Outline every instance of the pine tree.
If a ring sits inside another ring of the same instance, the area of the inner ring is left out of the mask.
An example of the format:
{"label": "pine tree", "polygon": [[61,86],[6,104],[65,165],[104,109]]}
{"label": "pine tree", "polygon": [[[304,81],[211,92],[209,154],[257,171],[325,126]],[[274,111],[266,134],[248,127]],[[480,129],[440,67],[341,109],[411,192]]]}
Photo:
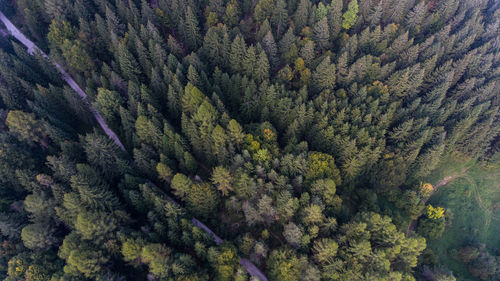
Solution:
{"label": "pine tree", "polygon": [[88,134],[84,137],[84,141],[83,148],[86,154],[88,161],[93,165],[100,168],[106,176],[112,177],[118,174],[120,171],[118,168],[118,159],[120,155],[120,148],[110,139],[105,136],[94,133],[95,134]]}
{"label": "pine tree", "polygon": [[329,27],[330,34],[330,38],[336,38],[339,33],[341,29],[341,20],[343,5],[343,1],[341,0],[332,0],[328,8],[328,12],[327,16]]}
{"label": "pine tree", "polygon": [[310,40],[304,45],[300,51],[300,56],[304,61],[305,65],[309,67],[312,63],[315,55],[315,43],[311,40]]}
{"label": "pine tree", "polygon": [[237,0],[230,0],[227,5],[226,8],[224,16],[224,23],[230,28],[231,28],[235,26],[239,23],[240,15],[240,9]]}
{"label": "pine tree", "polygon": [[256,63],[253,75],[254,78],[257,83],[261,83],[261,82],[269,79],[269,74],[270,66],[266,53],[263,51],[261,51],[257,60]]}
{"label": "pine tree", "polygon": [[301,274],[300,270],[302,266],[300,261],[293,250],[285,248],[283,249],[275,250],[272,252],[267,260],[267,264],[269,275],[270,280],[281,280],[298,281]]}
{"label": "pine tree", "polygon": [[285,239],[292,247],[297,248],[300,244],[302,240],[303,234],[302,230],[295,224],[291,222],[291,223],[286,224],[284,227],[283,235]]}
{"label": "pine tree", "polygon": [[315,10],[315,20],[316,22],[320,21],[324,18],[325,18],[328,12],[328,10],[322,2],[319,2]]}
{"label": "pine tree", "polygon": [[55,237],[55,232],[50,225],[44,224],[31,224],[26,226],[22,229],[21,236],[24,245],[28,248],[34,250],[45,250],[57,244],[58,240],[56,236]]}
{"label": "pine tree", "polygon": [[120,43],[118,46],[118,53],[117,53],[119,64],[124,78],[134,81],[138,81],[140,73],[139,66],[135,58],[129,51],[125,43]]}
{"label": "pine tree", "polygon": [[332,239],[328,238],[324,238],[324,239],[315,240],[313,248],[314,256],[315,261],[320,264],[329,263],[333,262],[334,259],[336,255],[338,248],[338,244]]}
{"label": "pine tree", "polygon": [[330,36],[328,24],[327,19],[328,18],[324,17],[322,19],[315,24],[313,31],[313,38],[316,44],[316,47],[322,52],[328,49],[330,45],[329,40],[329,36]]}
{"label": "pine tree", "polygon": [[7,126],[12,133],[18,137],[21,141],[25,141],[29,143],[39,143],[43,147],[48,147],[48,141],[45,128],[43,122],[35,118],[34,114],[27,113],[22,111],[13,110],[8,113],[5,121]]}
{"label": "pine tree", "polygon": [[272,12],[271,22],[275,31],[278,39],[284,31],[286,26],[288,22],[288,16],[287,5],[285,0],[277,0],[275,4],[274,8]]}
{"label": "pine tree", "polygon": [[94,64],[90,56],[86,50],[84,45],[79,40],[72,41],[65,39],[61,47],[62,52],[65,59],[69,66],[79,71],[86,73],[90,73],[94,68]]}
{"label": "pine tree", "polygon": [[416,28],[416,27],[421,25],[426,14],[427,10],[425,5],[425,1],[420,1],[408,14],[406,18],[406,24],[411,28]]}
{"label": "pine tree", "polygon": [[221,18],[224,14],[224,9],[223,0],[209,0],[208,6],[210,9],[212,11],[216,13],[218,18]]}
{"label": "pine tree", "polygon": [[229,56],[231,70],[235,72],[239,72],[243,71],[245,65],[243,65],[243,61],[246,53],[246,49],[244,41],[240,36],[236,36],[231,45],[231,48]]}
{"label": "pine tree", "polygon": [[313,81],[313,85],[317,92],[321,92],[323,90],[328,89],[333,90],[335,86],[335,79],[336,75],[335,70],[335,65],[330,63],[330,58],[328,55],[317,67],[315,71],[313,72],[312,77]]}
{"label": "pine tree", "polygon": [[216,158],[218,163],[222,164],[227,162],[229,155],[229,153],[226,147],[228,141],[228,137],[226,133],[223,128],[219,125],[216,125],[211,134],[211,140],[213,143],[213,151],[214,155]]}
{"label": "pine tree", "polygon": [[252,44],[247,50],[246,53],[242,59],[241,63],[242,67],[242,69],[247,77],[253,77],[255,68],[257,63],[257,58],[255,48]]}
{"label": "pine tree", "polygon": [[262,24],[266,19],[270,19],[271,16],[273,11],[274,5],[274,1],[272,0],[259,0],[259,1],[255,6],[254,13],[254,17],[256,21],[260,24]]}
{"label": "pine tree", "polygon": [[222,166],[218,166],[212,171],[212,175],[211,180],[214,185],[216,185],[218,190],[221,191],[224,196],[227,196],[233,189],[232,185],[233,179],[229,171]]}
{"label": "pine tree", "polygon": [[70,252],[66,259],[68,265],[67,271],[75,273],[81,272],[85,277],[90,278],[94,278],[100,274],[104,269],[105,264],[109,261],[109,257],[106,256],[101,249],[96,250],[93,246],[88,243],[83,243],[83,245],[80,245],[75,249]]}
{"label": "pine tree", "polygon": [[357,0],[351,0],[348,6],[348,8],[346,12],[342,15],[343,20],[342,22],[342,26],[345,30],[349,29],[356,23],[358,11],[358,5]]}
{"label": "pine tree", "polygon": [[96,107],[103,116],[107,122],[116,126],[118,122],[119,112],[120,106],[124,105],[122,99],[117,92],[108,90],[103,88],[99,88],[98,93],[95,104]]}
{"label": "pine tree", "polygon": [[308,21],[309,12],[311,5],[310,1],[308,0],[300,0],[299,4],[296,11],[294,15],[294,18],[295,30],[300,33],[305,26],[307,25]]}
{"label": "pine tree", "polygon": [[83,207],[87,207],[94,210],[111,211],[119,207],[119,200],[113,193],[108,185],[104,182],[99,174],[90,166],[82,164],[77,164],[78,173],[71,177],[71,185],[73,189],[79,192],[81,202],[83,203]]}
{"label": "pine tree", "polygon": [[218,201],[218,197],[216,193],[214,188],[209,184],[205,183],[196,183],[191,186],[189,191],[186,196],[186,202],[188,207],[195,215],[200,216],[206,218],[213,216],[217,206]]}
{"label": "pine tree", "polygon": [[282,61],[286,61],[289,63],[285,58],[290,57],[291,61],[293,61],[291,57],[290,56],[290,51],[291,53],[293,47],[297,47],[293,44],[296,40],[293,29],[291,28],[290,27],[279,42],[279,52],[281,56]]}
{"label": "pine tree", "polygon": [[198,20],[196,16],[192,11],[190,6],[188,6],[185,13],[184,27],[185,29],[183,33],[185,34],[185,39],[188,47],[192,50],[196,50],[198,47],[200,43],[201,37],[199,29],[199,25]]}
{"label": "pine tree", "polygon": [[275,40],[271,32],[268,32],[262,41],[262,46],[266,53],[269,60],[270,64],[273,69],[277,67],[279,60],[277,52],[278,52]]}
{"label": "pine tree", "polygon": [[370,15],[368,19],[370,24],[370,26],[376,26],[380,24],[381,17],[383,12],[383,1],[380,1],[372,10]]}
{"label": "pine tree", "polygon": [[240,146],[243,142],[245,136],[243,133],[241,125],[235,120],[233,118],[228,124],[227,128],[229,133],[229,136],[233,144],[238,148],[240,147]]}

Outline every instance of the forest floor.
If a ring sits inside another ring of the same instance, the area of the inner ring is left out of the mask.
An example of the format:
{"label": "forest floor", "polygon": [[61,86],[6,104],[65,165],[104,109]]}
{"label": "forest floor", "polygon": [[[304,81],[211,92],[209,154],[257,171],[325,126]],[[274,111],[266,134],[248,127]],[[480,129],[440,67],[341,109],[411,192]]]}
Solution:
{"label": "forest floor", "polygon": [[[483,245],[492,253],[500,250],[500,240],[498,236],[500,229],[500,162],[488,163],[473,161],[458,155],[454,155],[444,160],[440,168],[428,177],[427,182],[436,182],[436,179],[442,178],[435,186],[441,185],[428,200],[431,205],[444,207],[447,222],[445,232],[440,239],[428,242],[428,246],[434,253],[438,259],[439,263],[453,271],[458,280],[476,280],[467,270],[457,257],[458,250],[463,246],[468,244]],[[459,176],[448,176],[442,177],[446,174]]]}

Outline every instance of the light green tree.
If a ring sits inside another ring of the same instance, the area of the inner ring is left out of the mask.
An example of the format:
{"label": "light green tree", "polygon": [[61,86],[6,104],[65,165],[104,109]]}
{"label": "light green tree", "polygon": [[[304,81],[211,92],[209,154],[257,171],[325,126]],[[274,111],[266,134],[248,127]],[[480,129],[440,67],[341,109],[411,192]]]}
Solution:
{"label": "light green tree", "polygon": [[350,28],[356,23],[358,11],[358,4],[357,0],[351,0],[348,6],[348,8],[346,12],[342,15],[343,20],[342,23],[342,27],[346,30]]}

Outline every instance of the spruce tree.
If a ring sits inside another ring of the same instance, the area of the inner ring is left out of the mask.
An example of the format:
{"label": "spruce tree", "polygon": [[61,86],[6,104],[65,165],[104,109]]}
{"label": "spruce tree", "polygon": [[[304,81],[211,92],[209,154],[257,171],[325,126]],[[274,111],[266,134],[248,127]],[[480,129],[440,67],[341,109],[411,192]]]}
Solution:
{"label": "spruce tree", "polygon": [[185,39],[188,46],[191,50],[195,50],[199,46],[201,38],[198,20],[196,16],[193,12],[190,6],[188,6],[185,13],[184,20],[184,28],[183,32],[185,35]]}
{"label": "spruce tree", "polygon": [[348,6],[348,8],[346,12],[342,15],[343,20],[342,22],[342,26],[345,30],[349,29],[356,23],[358,11],[358,5],[357,0],[351,0]]}
{"label": "spruce tree", "polygon": [[314,27],[313,32],[313,38],[316,44],[316,46],[320,51],[324,51],[328,49],[330,45],[329,40],[329,36],[330,36],[328,24],[327,19],[328,18],[324,17],[319,21],[318,21]]}
{"label": "spruce tree", "polygon": [[312,84],[317,92],[319,92],[326,89],[333,90],[335,86],[335,77],[336,79],[335,65],[330,63],[330,58],[328,55],[317,67],[313,74],[312,73],[313,84]]}

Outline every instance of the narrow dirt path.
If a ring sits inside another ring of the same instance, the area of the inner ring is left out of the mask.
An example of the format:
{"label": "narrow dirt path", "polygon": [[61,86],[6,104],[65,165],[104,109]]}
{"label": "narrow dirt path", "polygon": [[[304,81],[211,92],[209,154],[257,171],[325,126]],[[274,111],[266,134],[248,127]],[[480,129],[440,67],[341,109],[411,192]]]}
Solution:
{"label": "narrow dirt path", "polygon": [[479,207],[484,211],[489,214],[491,219],[496,220],[500,220],[500,217],[496,216],[491,209],[486,206],[481,197],[481,195],[479,192],[478,186],[474,180],[468,176],[464,176],[464,179],[466,179],[474,190],[474,195]]}
{"label": "narrow dirt path", "polygon": [[[126,152],[126,150],[116,134],[110,129],[100,114],[87,99],[87,95],[67,72],[58,63],[52,62],[60,73],[63,79],[79,96],[88,107],[95,118],[107,136],[115,142],[120,148],[122,150]],[[51,61],[49,57],[37,46],[15,27],[5,15],[0,10],[0,22],[1,20],[10,34],[27,47],[27,52],[32,55],[37,51],[48,60]],[[268,280],[264,274],[253,264],[248,260],[244,258],[240,258],[240,263],[248,272],[252,276],[257,277],[262,281],[266,281]],[[197,219],[193,217],[192,222],[195,226],[199,227],[211,235],[217,245],[221,245],[224,241],[219,237],[210,229],[204,224]],[[169,196],[166,194],[168,201],[180,205]],[[148,180],[149,183],[161,190],[161,189]]]}
{"label": "narrow dirt path", "polygon": [[[111,130],[105,122],[101,115],[90,103],[87,98],[86,94],[68,73],[58,63],[52,62],[60,73],[63,79],[78,95],[82,100],[89,108],[91,112],[107,136],[113,140],[122,150],[126,150],[116,134]],[[7,19],[4,14],[0,10],[0,19],[4,24],[10,34],[27,47],[27,50],[29,54],[33,55],[35,51],[39,52],[45,58],[50,61],[50,58],[39,48],[30,40],[23,34]]]}

